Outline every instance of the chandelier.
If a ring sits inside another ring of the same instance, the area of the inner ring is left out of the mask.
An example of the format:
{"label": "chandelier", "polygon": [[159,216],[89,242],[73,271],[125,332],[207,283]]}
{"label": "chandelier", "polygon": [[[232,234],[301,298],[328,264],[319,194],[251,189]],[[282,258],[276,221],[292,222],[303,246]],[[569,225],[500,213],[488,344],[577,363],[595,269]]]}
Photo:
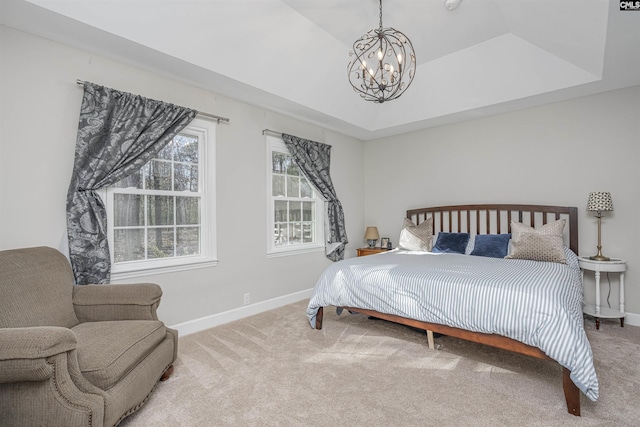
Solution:
{"label": "chandelier", "polygon": [[355,91],[365,100],[381,103],[400,97],[409,86],[413,80],[416,68],[415,53],[411,42],[403,33],[392,28],[383,28],[382,21],[382,0],[380,0],[379,28],[370,30],[353,43],[353,50],[349,51],[349,56],[354,58],[348,64],[348,75],[349,81]]}

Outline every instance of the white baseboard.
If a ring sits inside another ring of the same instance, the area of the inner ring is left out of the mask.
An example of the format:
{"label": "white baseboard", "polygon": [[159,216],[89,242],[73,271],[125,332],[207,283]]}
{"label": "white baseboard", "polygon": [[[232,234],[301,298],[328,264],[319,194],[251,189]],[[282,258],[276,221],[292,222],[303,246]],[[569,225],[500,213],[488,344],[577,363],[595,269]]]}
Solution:
{"label": "white baseboard", "polygon": [[625,315],[625,322],[624,320],[625,325],[627,325],[640,326],[640,314],[638,314],[626,312]]}
{"label": "white baseboard", "polygon": [[[268,300],[220,313],[170,326],[178,331],[180,336],[184,336],[227,323],[257,314],[303,300],[311,297],[313,289],[310,289]],[[640,326],[640,314],[626,312],[625,315],[625,325]]]}
{"label": "white baseboard", "polygon": [[227,323],[267,311],[300,301],[311,297],[313,289],[306,290],[241,307],[224,312],[185,322],[171,326],[173,328],[178,330],[179,336],[184,336]]}

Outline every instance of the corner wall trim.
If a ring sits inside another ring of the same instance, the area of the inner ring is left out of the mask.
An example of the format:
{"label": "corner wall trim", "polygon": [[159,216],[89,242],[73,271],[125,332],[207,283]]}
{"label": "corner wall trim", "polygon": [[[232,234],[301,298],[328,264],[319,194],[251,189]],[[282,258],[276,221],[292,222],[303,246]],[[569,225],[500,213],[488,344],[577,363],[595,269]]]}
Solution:
{"label": "corner wall trim", "polygon": [[[625,315],[625,325],[640,326],[640,314],[638,314],[626,312]],[[617,319],[613,319],[611,320],[615,320]]]}
{"label": "corner wall trim", "polygon": [[297,302],[311,297],[313,289],[309,289],[301,291],[249,305],[223,312],[177,324],[170,327],[178,330],[179,336],[184,336],[247,317]]}

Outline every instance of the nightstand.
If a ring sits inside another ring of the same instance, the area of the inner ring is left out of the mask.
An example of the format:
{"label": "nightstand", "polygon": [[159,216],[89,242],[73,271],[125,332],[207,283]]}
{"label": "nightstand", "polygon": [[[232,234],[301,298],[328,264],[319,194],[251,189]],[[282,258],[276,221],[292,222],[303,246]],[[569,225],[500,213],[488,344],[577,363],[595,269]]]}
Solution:
{"label": "nightstand", "polygon": [[368,248],[358,248],[357,251],[357,257],[372,255],[377,254],[388,251],[388,249],[378,247],[370,248],[366,247]]}
{"label": "nightstand", "polygon": [[[588,257],[579,257],[579,265],[582,270],[583,280],[585,270],[593,271],[595,276],[596,296],[595,305],[590,304],[584,306],[583,313],[594,317],[596,321],[596,329],[599,329],[600,323],[600,318],[619,318],[621,326],[623,328],[625,315],[624,308],[624,279],[626,268],[626,261],[619,259],[612,259],[609,261],[600,261],[592,260]],[[602,272],[609,273],[619,273],[619,296],[620,294],[619,310],[612,309],[607,307],[601,307],[600,302],[600,278]]]}

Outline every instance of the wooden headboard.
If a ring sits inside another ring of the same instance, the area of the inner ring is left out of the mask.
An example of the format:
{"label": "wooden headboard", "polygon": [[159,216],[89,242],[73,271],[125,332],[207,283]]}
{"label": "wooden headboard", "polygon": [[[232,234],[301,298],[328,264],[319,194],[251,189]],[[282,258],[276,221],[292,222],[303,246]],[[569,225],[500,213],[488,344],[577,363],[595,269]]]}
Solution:
{"label": "wooden headboard", "polygon": [[511,204],[471,204],[421,208],[407,210],[407,218],[411,219],[416,225],[433,216],[433,227],[434,235],[439,232],[466,232],[472,234],[490,234],[511,233],[510,226],[512,220],[529,224],[532,227],[538,227],[564,217],[567,221],[565,228],[565,242],[574,253],[578,254],[578,228],[577,207],[570,207],[539,205]]}

